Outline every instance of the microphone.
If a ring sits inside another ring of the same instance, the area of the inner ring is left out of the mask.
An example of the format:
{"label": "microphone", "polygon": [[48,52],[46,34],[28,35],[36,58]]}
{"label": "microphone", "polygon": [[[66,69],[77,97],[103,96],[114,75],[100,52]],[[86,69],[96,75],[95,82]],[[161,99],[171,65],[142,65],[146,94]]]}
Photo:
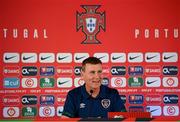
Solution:
{"label": "microphone", "polygon": [[91,89],[90,92],[89,98],[92,98],[92,95],[94,91]]}

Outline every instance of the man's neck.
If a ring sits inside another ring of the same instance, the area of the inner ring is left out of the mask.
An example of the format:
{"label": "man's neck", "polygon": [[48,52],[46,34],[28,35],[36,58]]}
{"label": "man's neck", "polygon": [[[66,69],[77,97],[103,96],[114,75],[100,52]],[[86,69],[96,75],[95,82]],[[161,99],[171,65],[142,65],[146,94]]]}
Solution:
{"label": "man's neck", "polygon": [[[90,88],[86,86],[86,90],[88,93],[89,94],[94,98],[96,98],[98,95],[100,91],[100,88],[95,88],[97,89]],[[92,93],[92,91],[93,91],[93,92]]]}

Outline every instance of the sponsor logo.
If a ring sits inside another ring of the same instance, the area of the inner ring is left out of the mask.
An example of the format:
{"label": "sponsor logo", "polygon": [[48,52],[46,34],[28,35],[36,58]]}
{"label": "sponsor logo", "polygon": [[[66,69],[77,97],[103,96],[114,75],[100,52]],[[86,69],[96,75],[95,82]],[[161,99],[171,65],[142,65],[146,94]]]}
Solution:
{"label": "sponsor logo", "polygon": [[5,68],[4,66],[3,73],[4,75],[9,77],[10,76],[18,76],[20,72],[20,68],[17,66],[9,67],[11,66],[6,66]]}
{"label": "sponsor logo", "polygon": [[111,86],[114,87],[126,87],[126,78],[124,77],[112,77],[111,80]]}
{"label": "sponsor logo", "polygon": [[33,105],[37,104],[37,96],[33,95],[24,95],[26,96],[22,96],[21,101],[23,105]]}
{"label": "sponsor logo", "polygon": [[126,61],[126,54],[124,53],[111,53],[111,62],[114,63],[125,63]]}
{"label": "sponsor logo", "polygon": [[62,105],[65,103],[66,99],[66,95],[61,95],[56,97],[57,99],[57,104]]}
{"label": "sponsor logo", "polygon": [[144,100],[143,95],[139,95],[135,94],[137,95],[129,95],[129,103],[132,104],[142,104],[143,102],[143,98]]}
{"label": "sponsor logo", "polygon": [[128,62],[134,62],[138,63],[143,62],[143,54],[141,53],[128,53]]}
{"label": "sponsor logo", "polygon": [[177,104],[178,102],[178,96],[176,95],[164,95],[163,98],[164,103],[167,104]]}
{"label": "sponsor logo", "polygon": [[163,77],[163,86],[166,87],[178,87],[178,78],[176,77]]}
{"label": "sponsor logo", "polygon": [[37,114],[37,108],[36,107],[32,107],[28,106],[29,107],[23,107],[22,110],[22,116],[25,117],[35,117]]}
{"label": "sponsor logo", "polygon": [[111,74],[114,75],[125,75],[126,73],[126,67],[122,66],[113,66],[111,69]]}
{"label": "sponsor logo", "polygon": [[55,61],[55,57],[54,53],[40,53],[39,55],[39,59],[40,63],[53,63]]}
{"label": "sponsor logo", "polygon": [[55,74],[55,70],[53,66],[49,66],[45,67],[40,67],[40,75],[43,76],[53,76]]}
{"label": "sponsor logo", "polygon": [[161,96],[159,95],[146,95],[145,99],[148,104],[160,104],[162,100]]}
{"label": "sponsor logo", "polygon": [[77,63],[82,63],[82,61],[89,57],[89,54],[87,53],[75,53],[74,56],[74,62]]}
{"label": "sponsor logo", "polygon": [[57,74],[61,76],[71,76],[73,74],[73,70],[72,67],[68,66],[70,67],[67,66],[65,67],[57,67]]}
{"label": "sponsor logo", "polygon": [[43,88],[50,88],[54,87],[54,81],[55,83],[54,78],[41,78],[40,81],[40,87]]}
{"label": "sponsor logo", "polygon": [[143,106],[129,106],[129,112],[144,112],[144,110]]}
{"label": "sponsor logo", "polygon": [[62,116],[63,110],[64,109],[63,106],[58,106],[57,109],[57,116]]}
{"label": "sponsor logo", "polygon": [[20,84],[20,82],[19,78],[14,78],[16,77],[12,78],[4,78],[3,83],[4,88],[19,88]]}
{"label": "sponsor logo", "polygon": [[18,105],[20,102],[20,97],[19,96],[11,95],[7,95],[3,97],[3,101],[4,105],[13,106],[14,105]]}
{"label": "sponsor logo", "polygon": [[130,66],[129,65],[128,70],[129,75],[143,75],[143,67],[141,66]]}
{"label": "sponsor logo", "polygon": [[147,52],[149,53],[145,53],[145,60],[146,62],[150,62],[155,63],[160,62],[160,53],[154,52]]}
{"label": "sponsor logo", "polygon": [[8,118],[13,118],[11,117],[15,118],[13,117],[19,117],[20,113],[19,107],[4,107],[3,110],[3,117]]}
{"label": "sponsor logo", "polygon": [[72,78],[58,78],[57,81],[57,87],[60,88],[68,88],[72,87]]}
{"label": "sponsor logo", "polygon": [[163,69],[163,75],[177,75],[178,73],[178,67],[176,66],[164,66]]}
{"label": "sponsor logo", "polygon": [[51,117],[55,116],[55,108],[52,106],[42,106],[44,107],[40,107],[39,110],[39,116],[42,117]]}
{"label": "sponsor logo", "polygon": [[139,87],[143,86],[144,82],[142,78],[140,77],[130,77],[128,80],[128,85],[131,87]]}
{"label": "sponsor logo", "polygon": [[81,5],[82,8],[86,10],[86,12],[81,13],[77,12],[76,19],[77,23],[76,27],[77,31],[81,28],[82,28],[82,32],[86,35],[86,39],[85,40],[80,43],[82,44],[101,44],[101,43],[98,39],[97,41],[96,35],[100,32],[100,28],[104,30],[105,32],[105,12],[101,13],[95,11],[101,6],[99,5]]}
{"label": "sponsor logo", "polygon": [[4,63],[18,63],[20,61],[20,57],[19,53],[4,53],[3,58]]}
{"label": "sponsor logo", "polygon": [[21,57],[21,61],[24,63],[36,63],[37,61],[37,54],[35,53],[22,53]]}
{"label": "sponsor logo", "polygon": [[163,62],[177,62],[178,60],[178,54],[175,52],[166,52],[162,54],[163,60],[162,58]]}
{"label": "sponsor logo", "polygon": [[40,104],[43,105],[53,105],[55,101],[55,97],[52,95],[41,95],[40,98]]}
{"label": "sponsor logo", "polygon": [[58,53],[57,56],[57,62],[60,63],[71,63],[72,61],[72,54],[70,53]]}
{"label": "sponsor logo", "polygon": [[76,78],[74,80],[74,86],[77,87],[84,85],[85,81],[80,77]]}
{"label": "sponsor logo", "polygon": [[38,67],[29,66],[25,66],[27,67],[22,67],[22,75],[25,76],[36,76],[38,71],[37,68]]}
{"label": "sponsor logo", "polygon": [[36,88],[37,86],[37,78],[22,78],[22,87],[25,88]]}
{"label": "sponsor logo", "polygon": [[161,75],[161,67],[159,66],[146,66],[145,69],[145,75],[150,76],[157,76]]}
{"label": "sponsor logo", "polygon": [[161,107],[159,106],[147,106],[146,108],[146,112],[150,112],[151,114],[151,116],[161,116],[162,112]]}
{"label": "sponsor logo", "polygon": [[81,75],[81,71],[82,67],[80,66],[76,66],[74,69],[74,73],[76,76],[80,76]]}
{"label": "sponsor logo", "polygon": [[109,79],[107,78],[103,78],[102,83],[100,84],[107,86],[109,85]]}
{"label": "sponsor logo", "polygon": [[160,77],[146,77],[145,79],[145,83],[147,87],[160,87],[161,85],[161,81]]}
{"label": "sponsor logo", "polygon": [[109,57],[108,53],[94,53],[94,55],[93,56],[101,60],[102,63],[108,63],[109,61]]}
{"label": "sponsor logo", "polygon": [[179,107],[177,106],[164,106],[163,109],[163,114],[166,116],[178,116],[179,114]]}

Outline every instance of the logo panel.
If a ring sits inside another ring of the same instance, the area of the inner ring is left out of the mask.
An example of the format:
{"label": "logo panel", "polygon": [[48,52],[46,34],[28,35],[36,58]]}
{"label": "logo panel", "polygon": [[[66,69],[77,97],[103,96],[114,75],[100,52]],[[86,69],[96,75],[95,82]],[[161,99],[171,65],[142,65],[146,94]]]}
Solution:
{"label": "logo panel", "polygon": [[36,88],[37,86],[37,78],[22,78],[22,87],[25,88]]}
{"label": "logo panel", "polygon": [[162,101],[161,95],[156,95],[152,94],[150,95],[146,95],[145,99],[148,105],[149,104],[160,104]]}
{"label": "logo panel", "polygon": [[159,106],[147,106],[146,108],[146,112],[150,112],[152,116],[161,116],[162,112],[161,107]]}
{"label": "logo panel", "polygon": [[53,88],[55,83],[53,82],[55,82],[54,78],[41,78],[40,81],[40,87],[43,88]]}
{"label": "logo panel", "polygon": [[57,62],[60,63],[71,63],[72,61],[72,54],[70,53],[57,53]]}
{"label": "logo panel", "polygon": [[33,95],[24,95],[26,96],[22,96],[21,101],[23,105],[33,105],[37,104],[37,96]]}
{"label": "logo panel", "polygon": [[178,54],[175,52],[165,52],[162,54],[162,58],[163,62],[177,62],[178,60]]}
{"label": "logo panel", "polygon": [[114,87],[126,87],[126,78],[124,77],[112,77],[111,80],[111,86]]}
{"label": "logo panel", "polygon": [[178,73],[178,67],[176,66],[164,66],[163,69],[163,75],[177,75]]}
{"label": "logo panel", "polygon": [[24,63],[36,63],[37,61],[37,54],[35,53],[22,53],[21,57],[21,61]]}
{"label": "logo panel", "polygon": [[39,110],[39,116],[42,117],[51,117],[55,116],[55,108],[52,106],[42,106],[44,107],[40,107]]}
{"label": "logo panel", "polygon": [[163,96],[163,100],[165,104],[177,104],[178,103],[178,99],[179,99],[177,95],[172,94],[170,95],[165,95]]}
{"label": "logo panel", "polygon": [[161,81],[160,77],[146,77],[145,79],[145,83],[147,87],[160,87],[161,85]]}
{"label": "logo panel", "polygon": [[20,82],[19,78],[12,77],[10,78],[4,78],[3,83],[4,88],[19,88],[20,84]]}
{"label": "logo panel", "polygon": [[18,63],[20,61],[20,57],[19,53],[4,53],[3,58],[4,63]]}
{"label": "logo panel", "polygon": [[163,114],[166,116],[179,116],[179,107],[177,106],[164,106],[163,109]]}
{"label": "logo panel", "polygon": [[128,62],[133,63],[139,63],[143,62],[143,54],[141,53],[128,53]]}
{"label": "logo panel", "polygon": [[52,95],[41,95],[40,98],[40,104],[43,105],[54,105],[55,99],[56,98]]}
{"label": "logo panel", "polygon": [[129,65],[128,70],[129,75],[143,75],[143,67],[141,66],[130,66]]}
{"label": "logo panel", "polygon": [[161,67],[159,66],[153,65],[155,66],[151,65],[153,66],[146,66],[145,69],[145,75],[150,76],[160,76],[161,74]]}
{"label": "logo panel", "polygon": [[126,73],[126,67],[122,66],[113,66],[111,69],[111,74],[114,75],[125,75]]}
{"label": "logo panel", "polygon": [[94,55],[93,56],[101,60],[102,63],[108,63],[109,61],[109,57],[108,53],[94,53]]}
{"label": "logo panel", "polygon": [[25,76],[36,76],[38,71],[37,67],[31,66],[24,66],[26,67],[22,67],[22,75]]}
{"label": "logo panel", "polygon": [[74,56],[74,62],[77,63],[82,63],[83,61],[84,60],[89,57],[89,54],[87,53],[75,53]]}
{"label": "logo panel", "polygon": [[22,110],[22,116],[25,117],[35,117],[37,114],[37,108],[36,107],[32,107],[28,106],[29,107],[23,107]]}
{"label": "logo panel", "polygon": [[140,77],[130,77],[128,80],[128,85],[131,87],[139,87],[143,86],[144,82],[142,78]]}
{"label": "logo panel", "polygon": [[126,61],[126,54],[124,53],[111,53],[111,62],[114,63],[125,63]]}
{"label": "logo panel", "polygon": [[139,95],[135,94],[137,95],[129,95],[129,103],[132,104],[142,104],[144,100],[144,99],[143,95]]}
{"label": "logo panel", "polygon": [[3,117],[8,118],[12,118],[19,117],[20,113],[19,107],[4,107],[3,110]]}
{"label": "logo panel", "polygon": [[72,76],[73,72],[73,68],[69,66],[65,66],[63,67],[62,65],[61,67],[57,67],[57,69],[56,70],[58,75],[61,76]]}
{"label": "logo panel", "polygon": [[3,97],[3,104],[6,105],[10,106],[17,105],[20,103],[20,97],[15,95],[7,95]]}
{"label": "logo panel", "polygon": [[42,63],[54,63],[55,61],[55,57],[54,53],[40,53],[39,56],[39,62]]}
{"label": "logo panel", "polygon": [[155,63],[160,62],[161,56],[160,58],[160,53],[156,52],[149,52],[145,53],[145,61],[149,63],[150,62],[151,63]]}
{"label": "logo panel", "polygon": [[9,77],[12,76],[18,76],[20,73],[20,68],[17,66],[6,66],[5,68],[4,66],[3,73],[4,75]]}
{"label": "logo panel", "polygon": [[178,87],[178,78],[176,77],[163,77],[163,86],[166,87]]}
{"label": "logo panel", "polygon": [[71,88],[72,86],[72,78],[67,78],[69,77],[64,78],[60,77],[62,78],[58,78],[57,81],[57,87],[60,88]]}
{"label": "logo panel", "polygon": [[40,67],[40,75],[43,76],[53,76],[55,73],[55,68],[52,66],[49,66],[45,67]]}

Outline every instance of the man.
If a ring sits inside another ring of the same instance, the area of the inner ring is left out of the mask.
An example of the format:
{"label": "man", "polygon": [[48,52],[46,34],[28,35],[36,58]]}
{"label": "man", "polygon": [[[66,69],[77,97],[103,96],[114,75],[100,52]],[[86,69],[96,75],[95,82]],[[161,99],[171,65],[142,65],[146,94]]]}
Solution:
{"label": "man", "polygon": [[93,57],[89,57],[82,62],[82,67],[81,74],[82,78],[85,82],[85,84],[70,91],[68,93],[64,107],[63,114],[62,112],[63,117],[82,118],[89,118],[93,117],[100,118],[107,118],[108,116],[108,112],[126,111],[125,107],[119,95],[117,90],[101,85],[102,79],[102,62],[97,58]]}

